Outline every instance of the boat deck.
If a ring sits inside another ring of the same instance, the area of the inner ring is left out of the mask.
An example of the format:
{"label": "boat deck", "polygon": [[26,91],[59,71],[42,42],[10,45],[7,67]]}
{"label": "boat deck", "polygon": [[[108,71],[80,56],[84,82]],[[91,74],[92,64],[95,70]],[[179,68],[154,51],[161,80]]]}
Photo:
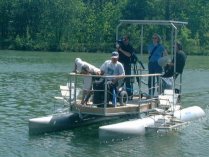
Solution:
{"label": "boat deck", "polygon": [[107,116],[123,115],[128,114],[135,114],[145,112],[147,112],[156,107],[157,107],[157,100],[153,99],[141,100],[140,101],[137,99],[132,99],[134,100],[129,100],[127,104],[124,106],[120,106],[118,103],[116,107],[111,104],[107,105],[107,107],[96,105],[89,103],[87,104],[89,105],[82,105],[78,103],[77,104],[72,106],[72,111],[84,114],[98,115]]}

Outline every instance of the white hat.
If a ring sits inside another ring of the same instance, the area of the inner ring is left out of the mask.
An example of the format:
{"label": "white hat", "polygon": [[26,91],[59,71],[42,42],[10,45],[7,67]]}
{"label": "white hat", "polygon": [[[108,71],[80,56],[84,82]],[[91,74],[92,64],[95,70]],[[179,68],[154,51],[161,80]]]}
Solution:
{"label": "white hat", "polygon": [[119,55],[117,51],[113,51],[115,52],[112,52],[112,57],[110,58],[118,58],[119,56]]}
{"label": "white hat", "polygon": [[75,60],[75,64],[78,64],[76,63],[83,61],[79,58],[76,58]]}

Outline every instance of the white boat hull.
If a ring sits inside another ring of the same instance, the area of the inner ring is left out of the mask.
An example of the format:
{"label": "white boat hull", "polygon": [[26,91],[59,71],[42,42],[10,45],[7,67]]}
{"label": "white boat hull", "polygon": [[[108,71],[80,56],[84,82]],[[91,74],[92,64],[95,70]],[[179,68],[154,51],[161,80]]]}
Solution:
{"label": "white boat hull", "polygon": [[[107,139],[119,136],[120,137],[124,136],[122,135],[129,136],[144,135],[146,132],[146,127],[150,127],[155,125],[156,121],[166,118],[166,116],[160,115],[153,115],[155,116],[150,116],[145,118],[134,120],[123,122],[115,124],[108,125],[99,127],[99,136],[101,139],[103,138]],[[174,112],[174,117],[179,120],[185,122],[187,122],[195,120],[205,116],[205,113],[200,107],[196,106],[192,106],[194,107],[190,107],[180,110]],[[169,115],[167,118],[169,120]]]}
{"label": "white boat hull", "polygon": [[175,117],[180,120],[186,122],[196,120],[205,116],[205,111],[204,113],[203,109],[198,106],[193,106],[191,107],[185,108],[181,110],[175,111],[174,113],[174,117]]}

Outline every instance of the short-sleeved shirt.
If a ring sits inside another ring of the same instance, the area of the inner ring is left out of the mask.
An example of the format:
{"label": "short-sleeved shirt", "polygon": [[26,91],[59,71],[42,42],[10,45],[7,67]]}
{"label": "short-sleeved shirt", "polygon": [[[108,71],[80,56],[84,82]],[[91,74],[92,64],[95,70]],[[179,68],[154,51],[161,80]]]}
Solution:
{"label": "short-sleeved shirt", "polygon": [[159,59],[160,58],[163,56],[163,52],[165,51],[165,47],[164,49],[163,45],[159,44],[156,45],[153,44],[149,45],[148,49],[149,55],[150,56],[152,57],[149,58],[149,62],[157,62]]}
{"label": "short-sleeved shirt", "polygon": [[104,62],[101,67],[100,70],[104,72],[104,75],[125,75],[124,66],[123,68],[122,62],[121,64],[118,60],[114,65],[111,60],[108,60]]}

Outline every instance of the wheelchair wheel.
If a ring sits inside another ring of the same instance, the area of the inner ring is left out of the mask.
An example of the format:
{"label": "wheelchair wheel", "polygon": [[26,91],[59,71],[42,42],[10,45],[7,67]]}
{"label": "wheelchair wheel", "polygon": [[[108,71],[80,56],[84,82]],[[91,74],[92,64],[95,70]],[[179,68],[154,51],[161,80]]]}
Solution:
{"label": "wheelchair wheel", "polygon": [[120,106],[126,106],[128,99],[128,95],[126,91],[121,91],[119,95],[119,100]]}

